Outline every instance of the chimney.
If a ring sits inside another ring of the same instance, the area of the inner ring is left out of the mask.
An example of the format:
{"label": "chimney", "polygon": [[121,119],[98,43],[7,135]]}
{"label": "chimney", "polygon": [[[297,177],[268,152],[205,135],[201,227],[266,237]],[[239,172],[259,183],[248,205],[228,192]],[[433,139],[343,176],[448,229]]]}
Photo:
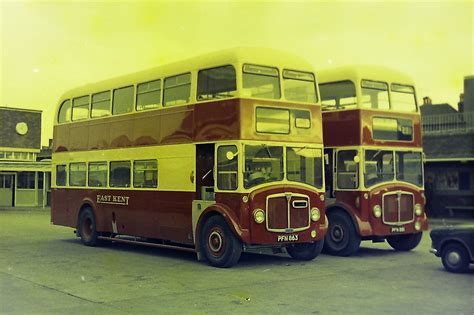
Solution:
{"label": "chimney", "polygon": [[423,105],[432,105],[432,101],[430,97],[426,96],[424,97],[423,98]]}

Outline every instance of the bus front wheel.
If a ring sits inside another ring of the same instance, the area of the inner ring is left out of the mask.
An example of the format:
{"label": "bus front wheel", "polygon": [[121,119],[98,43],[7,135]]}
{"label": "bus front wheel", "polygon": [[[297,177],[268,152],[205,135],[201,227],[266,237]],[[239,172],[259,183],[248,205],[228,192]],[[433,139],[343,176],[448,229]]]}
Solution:
{"label": "bus front wheel", "polygon": [[93,246],[97,245],[98,241],[98,234],[96,230],[96,221],[95,216],[91,208],[87,207],[81,211],[79,219],[78,227],[78,231],[82,241],[84,245],[89,246]]}
{"label": "bus front wheel", "polygon": [[325,237],[324,250],[329,254],[339,256],[349,256],[355,253],[359,249],[360,245],[361,239],[356,230],[351,218],[346,214],[340,211],[336,211],[328,214],[329,228]]}
{"label": "bus front wheel", "polygon": [[312,260],[318,256],[321,252],[324,244],[324,239],[312,243],[308,243],[292,244],[287,246],[286,249],[288,253],[293,259],[302,260],[308,260],[306,261]]}
{"label": "bus front wheel", "polygon": [[216,215],[206,220],[202,229],[201,242],[201,248],[206,258],[211,265],[216,267],[227,268],[231,267],[236,264],[240,257],[242,250],[242,244],[232,232],[223,217]]}
{"label": "bus front wheel", "polygon": [[387,237],[387,241],[391,247],[397,251],[409,251],[413,249],[420,243],[422,236],[422,232],[417,233],[401,235],[395,235],[389,236]]}

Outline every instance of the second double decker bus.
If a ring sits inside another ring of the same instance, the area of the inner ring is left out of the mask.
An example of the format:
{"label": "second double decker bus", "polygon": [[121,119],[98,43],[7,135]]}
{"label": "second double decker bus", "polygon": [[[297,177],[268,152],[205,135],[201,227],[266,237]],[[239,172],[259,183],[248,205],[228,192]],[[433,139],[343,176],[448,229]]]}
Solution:
{"label": "second double decker bus", "polygon": [[229,267],[237,262],[243,250],[259,246],[285,248],[293,258],[307,260],[315,258],[321,251],[327,226],[324,208],[323,148],[321,112],[318,102],[317,86],[311,66],[295,57],[268,49],[242,48],[218,52],[85,86],[69,91],[60,99],[55,119],[53,156],[52,223],[75,228],[83,243],[91,246],[102,240],[138,243],[164,247],[180,248],[195,252],[214,266]]}
{"label": "second double decker bus", "polygon": [[420,113],[416,102],[415,85],[409,77],[397,71],[377,66],[347,66],[319,72],[320,91],[322,100],[324,140],[325,149],[330,158],[329,165],[326,169],[326,182],[328,190],[327,206],[326,210],[329,221],[329,228],[325,242],[325,250],[330,254],[348,256],[357,251],[362,240],[382,241],[386,240],[395,250],[406,251],[415,248],[421,240],[422,232],[428,228],[426,215],[424,210],[425,200],[423,184],[423,157]]}

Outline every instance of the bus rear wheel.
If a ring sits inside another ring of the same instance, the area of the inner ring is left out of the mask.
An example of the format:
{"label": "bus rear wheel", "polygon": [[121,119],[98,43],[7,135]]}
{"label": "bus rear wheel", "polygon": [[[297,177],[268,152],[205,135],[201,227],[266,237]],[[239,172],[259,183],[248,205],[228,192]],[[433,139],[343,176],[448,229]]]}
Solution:
{"label": "bus rear wheel", "polygon": [[422,232],[417,233],[401,235],[395,235],[389,236],[387,237],[387,241],[391,247],[397,251],[409,251],[413,249],[420,243],[422,236]]}
{"label": "bus rear wheel", "polygon": [[96,246],[98,242],[98,234],[96,230],[96,221],[95,216],[91,208],[87,207],[81,211],[79,218],[78,227],[78,231],[81,238],[82,243],[87,246]]}
{"label": "bus rear wheel", "polygon": [[241,255],[242,249],[242,245],[241,243],[230,229],[223,217],[216,215],[206,220],[202,229],[201,242],[201,249],[209,263],[214,267],[229,268],[236,264]]}
{"label": "bus rear wheel", "polygon": [[293,244],[287,246],[286,249],[289,255],[294,259],[301,260],[305,260],[307,261],[312,260],[318,256],[321,252],[324,244],[324,239],[322,240],[311,243],[307,243]]}
{"label": "bus rear wheel", "polygon": [[339,211],[328,213],[329,228],[325,237],[324,250],[329,254],[339,256],[349,256],[355,253],[360,247],[361,238],[358,234],[353,223],[351,218],[346,214]]}

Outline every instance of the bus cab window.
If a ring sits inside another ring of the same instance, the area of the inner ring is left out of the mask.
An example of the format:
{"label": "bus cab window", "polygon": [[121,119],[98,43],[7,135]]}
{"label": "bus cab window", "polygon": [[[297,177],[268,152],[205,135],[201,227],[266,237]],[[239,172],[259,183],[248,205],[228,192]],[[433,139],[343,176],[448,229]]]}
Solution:
{"label": "bus cab window", "polygon": [[218,189],[223,190],[233,190],[237,189],[238,160],[237,156],[237,147],[234,145],[226,145],[218,147],[217,158],[217,183]]}
{"label": "bus cab window", "polygon": [[336,166],[337,178],[337,187],[343,189],[354,189],[358,187],[358,171],[359,167],[358,162],[356,162],[357,150],[346,150],[342,151],[337,151],[337,162]]}
{"label": "bus cab window", "polygon": [[236,73],[234,67],[230,65],[209,69],[199,71],[198,75],[197,92],[197,100],[200,101],[205,100],[226,98],[235,96],[236,86]]}

